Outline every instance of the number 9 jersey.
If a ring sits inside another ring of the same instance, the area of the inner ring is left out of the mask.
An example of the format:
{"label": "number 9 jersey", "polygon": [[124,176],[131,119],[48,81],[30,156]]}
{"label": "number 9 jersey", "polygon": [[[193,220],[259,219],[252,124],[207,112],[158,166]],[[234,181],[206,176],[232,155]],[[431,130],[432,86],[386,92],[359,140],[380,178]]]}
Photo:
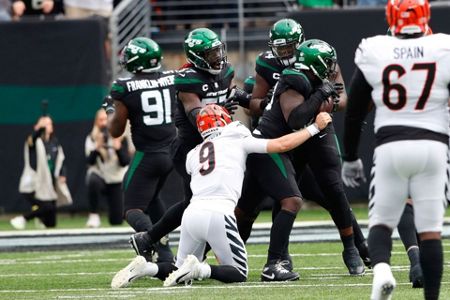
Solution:
{"label": "number 9 jersey", "polygon": [[147,152],[159,151],[163,149],[169,149],[170,144],[176,135],[176,129],[173,121],[175,108],[175,102],[176,92],[174,83],[175,71],[165,71],[148,73],[142,72],[134,75],[130,78],[120,78],[113,82],[110,94],[113,99],[121,102],[126,106],[131,126],[131,131],[133,143],[138,151]]}
{"label": "number 9 jersey", "polygon": [[434,34],[416,38],[402,39],[395,37],[382,35],[363,39],[356,51],[355,62],[372,88],[371,96],[376,106],[375,127],[375,132],[386,126],[405,126],[424,129],[443,134],[448,134],[449,117],[447,107],[448,107],[450,75],[450,36],[443,34]]}
{"label": "number 9 jersey", "polygon": [[[219,136],[212,138],[208,138],[189,152],[186,161],[186,167],[187,173],[191,175],[191,181],[190,185],[193,195],[191,201],[202,200],[228,200],[228,206],[234,213],[234,208],[241,194],[243,179],[246,166],[246,158],[249,153],[267,153],[267,139],[262,139],[254,138],[246,127],[239,122],[233,122],[224,127]],[[204,201],[205,205],[209,204],[214,211],[215,201]]]}

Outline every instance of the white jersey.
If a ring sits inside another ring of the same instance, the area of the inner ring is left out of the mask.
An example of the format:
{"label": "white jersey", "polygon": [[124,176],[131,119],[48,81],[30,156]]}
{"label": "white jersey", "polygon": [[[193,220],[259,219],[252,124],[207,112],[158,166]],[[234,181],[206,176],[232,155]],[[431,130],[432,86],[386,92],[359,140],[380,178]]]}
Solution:
{"label": "white jersey", "polygon": [[372,88],[372,98],[376,106],[375,127],[375,133],[383,126],[404,126],[420,128],[448,135],[449,123],[449,117],[447,109],[447,103],[449,96],[450,70],[450,36],[445,34],[434,34],[418,38],[404,39],[383,35],[373,37],[362,40],[356,52],[355,62]]}
{"label": "white jersey", "polygon": [[[211,139],[207,139],[189,152],[186,161],[186,167],[187,173],[191,175],[191,181],[190,185],[193,195],[191,202],[198,200],[213,200],[211,199],[223,200],[232,204],[233,210],[241,194],[243,180],[246,164],[246,158],[249,153],[267,153],[267,140],[254,138],[246,127],[239,122],[233,122],[223,128],[220,135]],[[208,206],[208,201],[205,201],[205,205]],[[211,203],[211,208],[216,204]]]}

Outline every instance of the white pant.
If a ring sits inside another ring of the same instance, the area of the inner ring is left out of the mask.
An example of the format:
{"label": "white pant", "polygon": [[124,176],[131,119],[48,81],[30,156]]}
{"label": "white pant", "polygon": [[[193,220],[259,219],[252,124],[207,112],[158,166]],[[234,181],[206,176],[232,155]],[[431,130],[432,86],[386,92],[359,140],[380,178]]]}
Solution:
{"label": "white pant", "polygon": [[183,215],[181,227],[181,232],[176,264],[177,268],[182,265],[186,257],[190,254],[194,255],[202,262],[206,243],[208,242],[221,265],[231,265],[237,268],[241,274],[247,277],[248,272],[247,255],[245,246],[238,232],[235,216],[231,214],[226,214],[201,208],[194,202],[188,206]]}
{"label": "white pant", "polygon": [[371,173],[371,180],[369,192],[369,227],[377,225],[383,225],[393,228],[397,227],[405,205],[407,197],[412,197],[415,225],[418,232],[441,232],[446,204],[445,189],[448,181],[447,174],[447,156],[448,146],[440,142],[428,140],[408,140],[387,143],[377,147],[374,153],[374,163]]}

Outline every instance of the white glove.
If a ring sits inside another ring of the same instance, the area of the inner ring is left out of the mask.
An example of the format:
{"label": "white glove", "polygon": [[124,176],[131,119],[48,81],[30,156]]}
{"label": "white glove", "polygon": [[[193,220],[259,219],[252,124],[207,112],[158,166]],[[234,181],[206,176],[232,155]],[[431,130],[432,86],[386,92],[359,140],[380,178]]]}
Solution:
{"label": "white glove", "polygon": [[366,178],[364,174],[364,168],[361,159],[356,159],[358,160],[352,161],[351,162],[345,161],[343,162],[341,174],[343,182],[346,186],[354,188],[359,186],[360,185],[360,181],[366,182]]}

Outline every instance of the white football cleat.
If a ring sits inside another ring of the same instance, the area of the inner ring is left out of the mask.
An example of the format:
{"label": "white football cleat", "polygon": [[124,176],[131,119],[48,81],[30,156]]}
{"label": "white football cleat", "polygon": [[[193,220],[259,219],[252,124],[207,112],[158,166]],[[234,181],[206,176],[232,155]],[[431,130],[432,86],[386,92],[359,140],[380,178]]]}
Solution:
{"label": "white football cleat", "polygon": [[26,219],[22,216],[17,216],[10,220],[10,223],[12,227],[18,230],[24,230],[26,226]]}
{"label": "white football cleat", "polygon": [[195,255],[188,255],[181,266],[175,271],[168,275],[164,282],[163,286],[166,287],[174,286],[179,283],[186,283],[194,279],[201,279],[204,277],[200,275],[202,275],[201,264]]}
{"label": "white football cleat", "polygon": [[373,267],[373,272],[374,276],[372,286],[371,300],[390,300],[393,292],[396,286],[396,281],[392,274],[390,266],[386,263],[379,263]]}
{"label": "white football cleat", "polygon": [[86,227],[91,228],[99,228],[101,224],[101,222],[99,214],[94,213],[90,213],[86,224]]}
{"label": "white football cleat", "polygon": [[146,270],[147,260],[142,256],[136,256],[131,263],[130,263],[124,268],[117,273],[113,278],[110,286],[114,289],[120,288],[124,288],[128,286],[135,280],[139,278],[143,277],[147,275]]}

